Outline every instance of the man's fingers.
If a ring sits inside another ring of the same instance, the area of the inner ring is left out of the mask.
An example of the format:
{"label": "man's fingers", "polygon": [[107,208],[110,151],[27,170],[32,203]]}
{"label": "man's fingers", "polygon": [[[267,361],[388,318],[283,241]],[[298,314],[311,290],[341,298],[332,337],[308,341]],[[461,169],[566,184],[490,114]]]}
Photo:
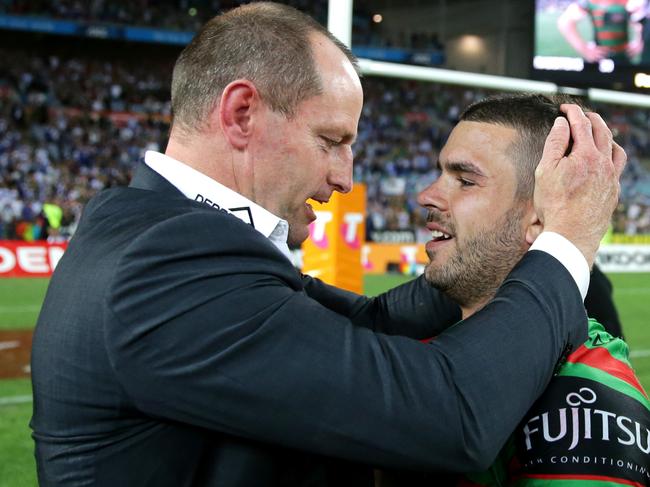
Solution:
{"label": "man's fingers", "polygon": [[554,167],[564,156],[568,147],[571,134],[568,121],[563,117],[557,117],[550,131],[545,143],[542,158],[538,167],[540,171],[546,166]]}
{"label": "man's fingers", "polygon": [[613,141],[612,150],[612,158],[618,179],[620,177],[625,167],[627,160],[627,156],[624,150],[620,145]]}
{"label": "man's fingers", "polygon": [[613,152],[613,137],[611,131],[600,115],[594,112],[590,112],[586,114],[592,125],[592,135],[597,148],[601,153],[607,156]]}
{"label": "man's fingers", "polygon": [[590,119],[585,114],[580,106],[573,104],[562,104],[561,109],[566,115],[571,128],[571,136],[573,140],[573,150],[577,149],[579,150],[593,148],[594,146],[594,140],[592,130],[592,124]]}

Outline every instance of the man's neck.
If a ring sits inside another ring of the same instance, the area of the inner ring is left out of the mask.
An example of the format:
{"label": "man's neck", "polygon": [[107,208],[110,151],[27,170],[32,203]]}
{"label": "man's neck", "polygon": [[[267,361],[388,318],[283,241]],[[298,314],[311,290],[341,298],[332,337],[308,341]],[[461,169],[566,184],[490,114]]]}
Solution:
{"label": "man's neck", "polygon": [[464,320],[468,318],[481,309],[488,303],[493,296],[492,297],[486,298],[479,301],[470,305],[461,306],[462,318]]}
{"label": "man's neck", "polygon": [[182,162],[232,190],[249,197],[237,186],[232,169],[232,165],[228,164],[229,159],[224,152],[222,147],[213,139],[203,136],[201,132],[183,133],[177,129],[173,128],[164,154]]}

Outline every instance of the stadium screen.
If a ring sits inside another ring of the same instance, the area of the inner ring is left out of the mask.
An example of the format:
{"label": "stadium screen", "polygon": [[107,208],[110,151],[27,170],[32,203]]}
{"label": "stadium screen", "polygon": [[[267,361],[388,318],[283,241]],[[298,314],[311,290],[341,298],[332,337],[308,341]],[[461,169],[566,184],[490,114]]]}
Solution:
{"label": "stadium screen", "polygon": [[650,90],[650,0],[535,0],[535,31],[533,65],[533,77],[566,85],[580,87],[603,87],[608,88]]}

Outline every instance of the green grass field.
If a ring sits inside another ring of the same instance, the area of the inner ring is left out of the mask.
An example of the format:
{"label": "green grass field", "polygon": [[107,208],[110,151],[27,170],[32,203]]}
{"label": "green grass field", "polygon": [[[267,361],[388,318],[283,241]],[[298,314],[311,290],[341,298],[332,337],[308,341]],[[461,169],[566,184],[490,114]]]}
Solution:
{"label": "green grass field", "polygon": [[[33,444],[28,427],[32,406],[25,398],[32,393],[29,379],[12,379],[0,381],[0,487],[29,487],[37,485],[33,455]],[[610,278],[614,284],[615,298],[631,352],[632,360],[641,382],[646,389],[650,389],[650,304],[650,274],[611,274]],[[47,279],[0,279],[0,329],[28,329],[33,327],[47,287]],[[366,276],[365,289],[367,294],[375,295],[389,288],[407,281],[408,277],[397,275]]]}
{"label": "green grass field", "polygon": [[21,279],[15,279],[0,279],[0,329],[32,329],[35,323],[50,279],[29,278]]}
{"label": "green grass field", "polygon": [[[557,26],[557,22],[560,12],[551,12],[546,11],[538,13],[536,17],[535,34],[535,54],[545,56],[580,57],[569,43],[565,39],[559,31]],[[593,30],[589,22],[586,19],[578,23],[578,30],[584,39],[593,39]]]}

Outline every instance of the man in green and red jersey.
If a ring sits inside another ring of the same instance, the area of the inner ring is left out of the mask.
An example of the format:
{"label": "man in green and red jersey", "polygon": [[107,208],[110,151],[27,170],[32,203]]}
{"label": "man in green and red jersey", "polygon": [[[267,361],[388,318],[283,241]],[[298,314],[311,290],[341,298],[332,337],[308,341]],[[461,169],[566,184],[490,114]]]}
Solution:
{"label": "man in green and red jersey", "polygon": [[[533,206],[534,175],[542,153],[546,136],[560,114],[561,99],[537,95],[509,95],[481,100],[464,111],[440,153],[440,177],[418,195],[418,202],[428,210],[428,228],[434,237],[425,245],[430,261],[425,270],[427,280],[460,304],[463,320],[482,308],[502,306],[501,300],[492,298],[501,283],[543,230],[542,219]],[[628,346],[619,338],[613,338],[597,321],[589,320],[589,339],[578,350],[568,350],[555,376],[535,405],[525,416],[490,469],[482,473],[463,477],[461,485],[499,486],[504,485],[650,485],[650,403],[627,360]],[[458,485],[458,477],[401,472],[382,472],[381,487]],[[486,350],[483,360],[508,362],[509,357],[496,350]],[[604,149],[613,142],[603,138],[595,142]],[[595,114],[588,114],[593,125],[604,123]],[[572,164],[571,158],[565,158],[560,164]],[[531,359],[531,371],[538,365]],[[462,321],[455,326],[468,326]]]}
{"label": "man in green and red jersey", "polygon": [[[460,122],[454,129],[440,155],[441,177],[420,194],[420,202],[429,209],[429,227],[435,238],[426,246],[431,262],[425,271],[429,281],[442,288],[460,304],[465,318],[484,306],[499,306],[491,298],[505,276],[543,229],[533,206],[535,161],[543,149],[544,139],[560,112],[558,100],[538,95],[511,95],[483,100],[471,106],[462,114]],[[470,476],[463,481],[463,485],[650,485],[650,402],[628,361],[628,349],[623,340],[610,336],[598,322],[589,320],[589,337],[585,344],[568,355],[542,396],[524,418],[497,460],[487,472]],[[492,359],[508,361],[494,350]]]}
{"label": "man in green and red jersey", "polygon": [[[610,59],[620,63],[630,62],[643,50],[642,25],[634,16],[640,7],[639,2],[635,0],[579,0],[570,4],[558,19],[558,29],[569,43],[587,62],[594,63],[604,59]],[[587,40],[580,33],[577,26],[579,22],[585,18],[589,18],[593,31],[594,40]],[[630,28],[633,34],[630,36]]]}

